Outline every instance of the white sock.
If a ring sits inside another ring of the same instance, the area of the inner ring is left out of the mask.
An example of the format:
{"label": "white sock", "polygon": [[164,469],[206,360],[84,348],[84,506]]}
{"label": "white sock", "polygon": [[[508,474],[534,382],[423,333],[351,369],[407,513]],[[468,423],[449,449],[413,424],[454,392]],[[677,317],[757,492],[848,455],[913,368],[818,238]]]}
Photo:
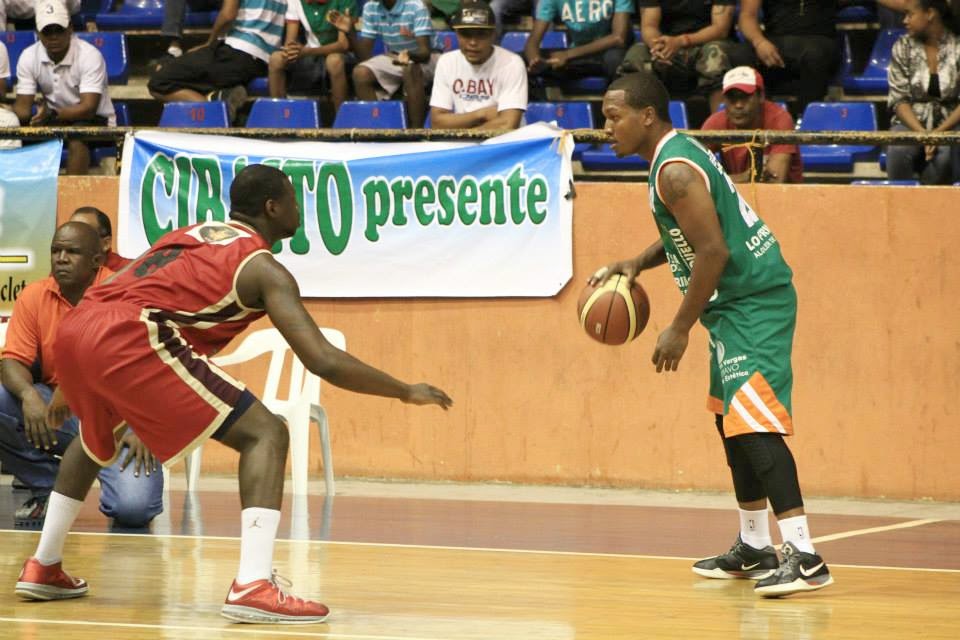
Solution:
{"label": "white sock", "polygon": [[83,502],[53,491],[49,497],[46,514],[38,546],[34,556],[41,564],[49,566],[62,560],[63,550],[67,535],[82,506]]}
{"label": "white sock", "polygon": [[766,509],[754,511],[750,510],[738,509],[740,521],[740,537],[743,542],[756,549],[762,549],[767,546],[772,544],[769,528],[768,514]]}
{"label": "white sock", "polygon": [[180,57],[183,53],[181,47],[174,45],[170,45],[167,50],[168,54],[175,58]]}
{"label": "white sock", "polygon": [[237,584],[247,584],[257,580],[268,579],[272,576],[273,550],[280,519],[280,511],[262,508],[248,508],[241,511],[241,543],[240,564],[237,576]]}
{"label": "white sock", "polygon": [[802,515],[780,520],[778,522],[782,538],[784,543],[791,542],[798,550],[808,553],[815,553],[806,516]]}

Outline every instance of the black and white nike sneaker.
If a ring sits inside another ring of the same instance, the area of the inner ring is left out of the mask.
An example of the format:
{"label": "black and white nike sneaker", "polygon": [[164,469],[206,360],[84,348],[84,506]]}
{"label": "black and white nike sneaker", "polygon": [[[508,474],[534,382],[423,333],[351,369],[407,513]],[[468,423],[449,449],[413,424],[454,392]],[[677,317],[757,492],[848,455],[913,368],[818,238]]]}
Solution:
{"label": "black and white nike sneaker", "polygon": [[704,577],[723,579],[749,579],[758,580],[773,575],[779,566],[779,561],[775,550],[771,545],[761,549],[756,549],[743,542],[738,534],[736,542],[727,553],[698,561],[692,567],[693,572]]}
{"label": "black and white nike sneaker", "polygon": [[782,547],[783,559],[778,568],[772,575],[759,581],[755,586],[755,592],[764,597],[778,597],[800,592],[818,590],[833,583],[833,579],[823,559],[818,555],[800,551],[791,542],[786,542]]}

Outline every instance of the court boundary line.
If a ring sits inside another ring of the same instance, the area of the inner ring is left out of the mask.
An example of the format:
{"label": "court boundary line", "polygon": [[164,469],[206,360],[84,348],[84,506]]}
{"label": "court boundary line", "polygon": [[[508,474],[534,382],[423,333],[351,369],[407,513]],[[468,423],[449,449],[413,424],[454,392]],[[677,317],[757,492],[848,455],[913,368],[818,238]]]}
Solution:
{"label": "court boundary line", "polygon": [[[430,545],[353,541],[309,540],[277,538],[277,542],[296,544],[309,544],[387,548],[417,549],[449,551],[465,551],[564,556],[585,557],[694,561],[701,559],[697,557],[669,556],[642,554],[612,553],[546,550]],[[94,532],[76,532],[70,531],[70,535],[88,536],[186,539],[239,542],[240,537],[224,536],[206,536],[175,534],[157,534]],[[960,573],[960,569],[917,567],[902,567],[894,566],[829,563],[831,567],[912,571],[939,573]],[[915,527],[938,522],[943,520],[923,520],[900,523],[900,528]],[[878,529],[887,530],[883,526],[870,529],[853,530],[848,537],[874,532]],[[0,529],[0,533],[5,532],[27,534],[38,534],[38,531],[14,529]],[[845,532],[830,535],[839,536]],[[814,542],[820,540],[815,537]]]}
{"label": "court boundary line", "polygon": [[404,636],[384,635],[356,634],[331,631],[317,632],[271,629],[269,625],[195,626],[191,625],[131,623],[81,620],[64,620],[10,617],[0,617],[0,622],[12,622],[26,624],[47,624],[69,626],[87,626],[178,631],[190,631],[263,635],[270,635],[296,637],[339,638],[358,640],[442,640],[443,637]]}
{"label": "court boundary line", "polygon": [[857,536],[909,528],[917,527],[945,521],[942,519],[918,519],[899,523],[875,527],[853,530],[812,538],[811,543],[828,542]]}

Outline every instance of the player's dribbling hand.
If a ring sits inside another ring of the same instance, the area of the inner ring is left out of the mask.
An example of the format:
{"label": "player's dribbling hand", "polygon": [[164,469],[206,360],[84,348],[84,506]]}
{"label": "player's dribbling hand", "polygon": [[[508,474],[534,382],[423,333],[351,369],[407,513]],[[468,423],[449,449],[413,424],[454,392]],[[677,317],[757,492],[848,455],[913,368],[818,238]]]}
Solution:
{"label": "player's dribbling hand", "polygon": [[659,335],[652,359],[658,373],[662,371],[676,371],[687,346],[688,342],[688,333],[670,325]]}
{"label": "player's dribbling hand", "polygon": [[613,263],[606,266],[602,267],[592,274],[588,280],[588,285],[595,286],[605,283],[612,275],[623,274],[631,283],[636,278],[640,271],[634,260],[625,260]]}
{"label": "player's dribbling hand", "polygon": [[128,428],[126,432],[120,439],[120,445],[127,447],[127,455],[121,466],[121,471],[125,470],[134,461],[134,476],[139,477],[142,468],[148,477],[153,472],[157,471],[159,465],[157,460],[134,432]]}
{"label": "player's dribbling hand", "polygon": [[417,405],[424,405],[435,404],[446,410],[453,404],[452,399],[442,390],[426,383],[421,383],[410,385],[408,395],[404,402]]}

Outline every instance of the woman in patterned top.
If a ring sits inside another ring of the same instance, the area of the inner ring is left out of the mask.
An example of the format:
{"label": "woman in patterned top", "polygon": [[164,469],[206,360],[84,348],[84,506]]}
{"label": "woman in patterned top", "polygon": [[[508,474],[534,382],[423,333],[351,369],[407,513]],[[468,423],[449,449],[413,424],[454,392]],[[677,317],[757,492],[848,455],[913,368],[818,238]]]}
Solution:
{"label": "woman in patterned top", "polygon": [[[889,71],[889,91],[888,104],[892,113],[891,130],[946,131],[957,129],[960,124],[960,39],[952,30],[953,17],[946,0],[907,0],[904,22],[908,32],[894,44]],[[929,146],[892,146],[888,148],[887,170],[889,179],[912,179],[918,175],[922,184],[947,184],[960,179],[960,146]]]}

